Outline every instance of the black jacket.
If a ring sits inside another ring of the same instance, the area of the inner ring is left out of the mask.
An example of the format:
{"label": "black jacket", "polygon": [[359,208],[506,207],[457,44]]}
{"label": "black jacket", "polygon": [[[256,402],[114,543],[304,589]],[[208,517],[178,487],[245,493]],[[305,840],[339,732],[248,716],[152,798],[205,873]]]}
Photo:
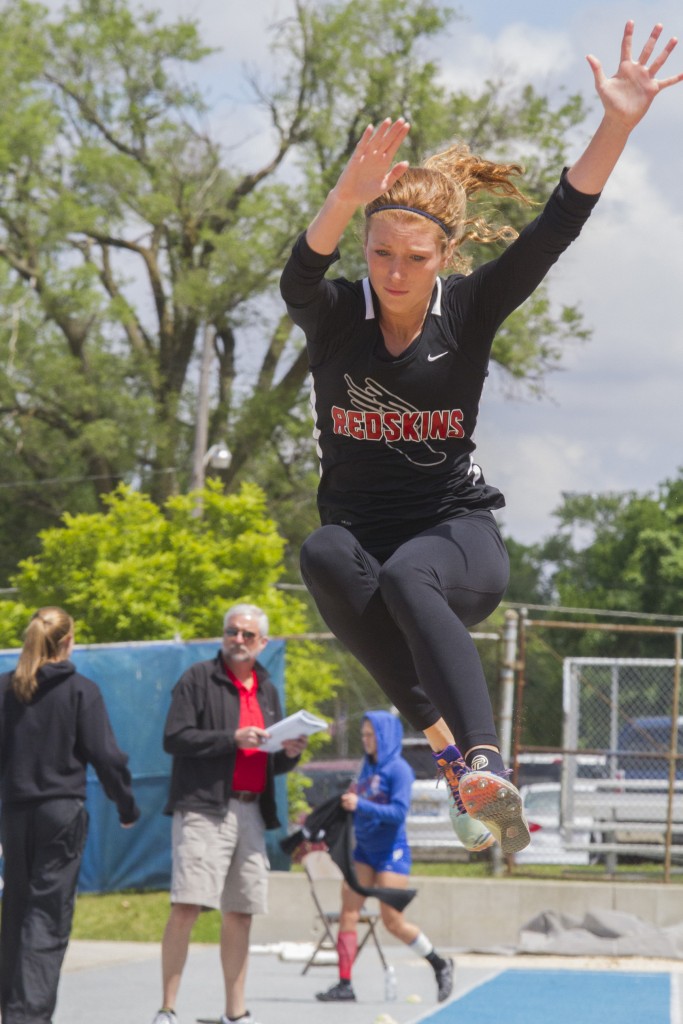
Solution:
{"label": "black jacket", "polygon": [[127,755],[118,748],[101,693],[96,683],[78,673],[70,660],[45,664],[38,672],[39,687],[28,704],[18,701],[11,687],[13,673],[0,674],[0,796],[4,804],[23,804],[55,798],[72,797],[84,799],[86,795],[86,765],[92,764],[106,794],[116,805],[122,825],[136,821],[140,813],[133,796]]}
{"label": "black jacket", "polygon": [[[169,796],[165,809],[167,815],[177,810],[190,810],[213,814],[224,813],[230,799],[237,747],[233,736],[239,725],[239,692],[224,671],[222,655],[220,650],[214,659],[196,663],[184,673],[174,688],[164,731],[163,749],[174,757]],[[266,787],[260,798],[260,809],[266,828],[271,829],[279,827],[275,801],[274,776],[293,769],[299,758],[288,758],[283,751],[268,756]],[[258,684],[258,702],[263,714],[265,729],[282,718],[279,695],[266,670],[257,661],[255,668]]]}

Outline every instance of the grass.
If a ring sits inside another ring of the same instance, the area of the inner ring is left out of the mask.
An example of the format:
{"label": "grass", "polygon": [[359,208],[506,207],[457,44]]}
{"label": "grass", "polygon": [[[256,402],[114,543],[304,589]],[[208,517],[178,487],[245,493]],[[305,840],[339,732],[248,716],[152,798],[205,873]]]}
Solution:
{"label": "grass", "polygon": [[[77,897],[72,934],[73,939],[150,942],[160,942],[169,912],[169,895],[167,891],[148,892],[123,892],[100,894],[84,894]],[[220,916],[217,910],[200,915],[193,932],[193,941],[209,943],[219,942]]]}
{"label": "grass", "polygon": [[[167,891],[156,892],[122,892],[103,894],[83,894],[77,898],[72,935],[73,939],[123,941],[160,942],[169,912],[169,895]],[[517,869],[513,877],[546,880],[578,880],[587,882],[611,879],[601,865],[571,868],[551,865],[539,865],[525,872]],[[489,865],[485,861],[460,863],[422,862],[413,864],[413,876],[465,878],[487,878],[491,876]],[[663,882],[663,869],[661,864],[639,863],[635,865],[619,865],[616,876],[619,881]],[[193,941],[200,943],[218,943],[220,931],[220,915],[218,911],[210,911],[200,915],[193,932]],[[680,883],[683,879],[680,874],[674,874],[672,881]],[[292,871],[302,870],[294,864]]]}

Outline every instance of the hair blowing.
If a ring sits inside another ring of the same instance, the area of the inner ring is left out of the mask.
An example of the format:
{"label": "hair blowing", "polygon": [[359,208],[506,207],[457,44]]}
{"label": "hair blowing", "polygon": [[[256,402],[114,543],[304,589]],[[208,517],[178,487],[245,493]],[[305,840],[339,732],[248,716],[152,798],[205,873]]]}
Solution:
{"label": "hair blowing", "polygon": [[[453,268],[468,269],[468,262],[457,250],[466,239],[481,243],[512,240],[518,234],[510,225],[496,227],[482,217],[467,217],[467,200],[480,192],[512,198],[530,206],[531,202],[518,188],[511,178],[523,174],[523,168],[515,163],[499,164],[474,155],[466,144],[458,143],[428,158],[418,167],[409,167],[392,188],[365,206],[366,217],[388,204],[413,207],[431,214],[444,224],[448,230],[448,236],[436,226],[445,248],[454,240],[453,257],[449,262]],[[415,219],[419,215],[404,211],[391,210],[378,216]]]}
{"label": "hair blowing", "polygon": [[38,609],[32,617],[25,632],[22,650],[13,676],[12,685],[13,691],[18,700],[28,704],[38,687],[37,672],[47,662],[59,660],[60,648],[68,635],[73,633],[74,625],[73,619],[62,608],[49,606]]}

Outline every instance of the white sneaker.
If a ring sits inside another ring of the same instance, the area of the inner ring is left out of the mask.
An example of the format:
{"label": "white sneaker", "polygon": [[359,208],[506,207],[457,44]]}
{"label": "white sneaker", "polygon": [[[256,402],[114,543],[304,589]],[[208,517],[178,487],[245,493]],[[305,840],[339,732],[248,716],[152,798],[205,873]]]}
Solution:
{"label": "white sneaker", "polygon": [[152,1022],[152,1024],[178,1024],[178,1018],[173,1010],[163,1009],[157,1013]]}
{"label": "white sneaker", "polygon": [[484,822],[471,817],[466,811],[460,810],[454,799],[449,799],[449,815],[453,831],[466,850],[473,852],[482,852],[495,844],[496,838]]}
{"label": "white sneaker", "polygon": [[436,763],[439,775],[444,778],[449,788],[449,814],[453,831],[464,847],[471,852],[480,852],[495,844],[496,838],[485,823],[477,820],[468,814],[462,800],[460,790],[460,780],[469,771],[458,747],[450,744],[442,751],[432,755]]}

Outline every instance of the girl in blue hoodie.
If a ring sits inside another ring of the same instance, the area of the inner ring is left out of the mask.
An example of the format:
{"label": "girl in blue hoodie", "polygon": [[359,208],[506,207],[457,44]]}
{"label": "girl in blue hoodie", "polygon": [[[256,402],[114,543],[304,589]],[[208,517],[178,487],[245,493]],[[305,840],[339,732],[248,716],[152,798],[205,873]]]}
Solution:
{"label": "girl in blue hoodie", "polygon": [[[364,887],[406,888],[411,865],[411,855],[407,840],[405,823],[409,808],[414,772],[401,754],[403,731],[399,718],[388,711],[367,712],[362,721],[361,737],[365,753],[357,781],[340,799],[345,810],[352,812],[356,842],[353,857],[358,882]],[[354,891],[344,882],[337,946],[339,965],[339,981],[328,990],[317,994],[319,1001],[347,1001],[356,999],[351,983],[351,972],[357,949],[357,925],[365,897]],[[418,926],[407,921],[403,912],[380,902],[382,922],[390,933],[428,961],[435,972],[439,1001],[445,1000],[452,990],[454,965],[453,959],[441,957]]]}

